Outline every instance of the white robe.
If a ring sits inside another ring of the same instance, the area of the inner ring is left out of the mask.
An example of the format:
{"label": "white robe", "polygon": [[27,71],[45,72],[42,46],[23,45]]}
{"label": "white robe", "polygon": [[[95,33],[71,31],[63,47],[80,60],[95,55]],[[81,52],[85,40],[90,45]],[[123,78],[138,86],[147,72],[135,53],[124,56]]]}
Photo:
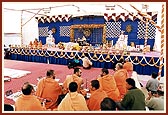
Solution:
{"label": "white robe", "polygon": [[128,37],[129,36],[121,34],[119,37],[119,38],[116,44],[119,49],[126,49],[127,45],[127,41]]}
{"label": "white robe", "polygon": [[50,36],[46,38],[46,44],[50,47],[54,45],[55,43],[54,42],[54,38],[51,36]]}

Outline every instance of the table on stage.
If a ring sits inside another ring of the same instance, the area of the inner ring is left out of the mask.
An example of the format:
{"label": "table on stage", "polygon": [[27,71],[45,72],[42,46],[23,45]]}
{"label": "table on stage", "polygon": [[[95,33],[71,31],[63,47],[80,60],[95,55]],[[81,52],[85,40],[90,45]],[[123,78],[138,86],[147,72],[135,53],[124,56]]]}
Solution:
{"label": "table on stage", "polygon": [[[104,68],[113,69],[115,68],[115,64],[121,60],[122,59],[129,58],[133,64],[133,70],[137,72],[138,74],[147,75],[151,75],[152,72],[158,72],[159,70],[160,63],[159,56],[160,54],[157,52],[147,52],[146,54],[134,52],[133,52],[128,55],[111,54],[89,53],[89,58],[90,56],[92,63],[93,61],[93,67],[100,68]],[[32,62],[47,63],[51,64],[55,64],[68,65],[69,61],[73,60],[76,54],[77,55],[82,58],[84,54],[84,51],[83,53],[78,51],[70,51],[54,49],[54,48],[42,50],[36,49],[15,48],[14,48],[12,48],[10,49],[11,55],[10,59],[15,60],[25,61]],[[164,67],[163,65],[161,76],[164,76]],[[80,62],[82,63],[82,61],[80,58]]]}

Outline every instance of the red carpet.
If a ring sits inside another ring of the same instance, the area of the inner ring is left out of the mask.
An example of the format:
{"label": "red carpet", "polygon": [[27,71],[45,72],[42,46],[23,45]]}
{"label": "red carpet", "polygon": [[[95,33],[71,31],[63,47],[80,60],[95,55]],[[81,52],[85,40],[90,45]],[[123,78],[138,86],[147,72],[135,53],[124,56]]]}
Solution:
{"label": "red carpet", "polygon": [[[58,79],[60,79],[59,83],[60,82],[63,82],[67,74],[73,74],[73,69],[68,69],[68,67],[64,65],[48,64],[41,63],[27,62],[22,61],[8,60],[4,60],[4,66],[5,68],[16,69],[22,70],[29,71],[32,73],[20,78],[13,79],[12,78],[10,82],[4,82],[4,92],[6,92],[8,90],[12,89],[13,92],[16,92],[21,89],[22,86],[24,82],[29,82],[36,85],[37,83],[37,78],[40,76],[45,76],[46,72],[48,69],[52,69],[55,70],[56,75]],[[91,80],[97,78],[101,71],[101,68],[92,68],[89,70],[85,70],[81,67],[80,67],[82,71],[82,78],[84,79],[85,85],[84,85],[86,88],[86,85],[88,86]],[[4,98],[5,103],[9,103],[14,104],[14,102],[5,98],[5,100]],[[111,70],[110,68],[109,71],[112,75],[113,71],[112,68]],[[87,85],[86,83],[86,78],[88,82]]]}

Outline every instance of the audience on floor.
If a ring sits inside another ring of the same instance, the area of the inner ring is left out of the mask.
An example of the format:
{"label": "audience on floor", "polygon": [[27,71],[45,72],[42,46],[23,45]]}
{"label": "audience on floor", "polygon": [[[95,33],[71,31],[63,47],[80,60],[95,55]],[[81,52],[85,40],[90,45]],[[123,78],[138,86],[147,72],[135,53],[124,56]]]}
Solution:
{"label": "audience on floor", "polygon": [[[156,79],[158,75],[156,73],[152,73],[151,78],[147,83],[145,88],[148,90],[148,96],[145,100],[145,96],[141,89],[137,88],[135,84],[135,79],[128,77],[128,71],[132,70],[132,66],[129,66],[130,69],[127,70],[122,63],[117,63],[115,72],[112,74],[110,74],[108,69],[104,68],[101,69],[100,76],[90,81],[89,89],[84,89],[84,81],[82,77],[81,78],[82,70],[78,67],[74,67],[73,75],[67,75],[61,86],[59,84],[55,79],[55,70],[49,70],[46,72],[46,76],[40,79],[37,84],[37,88],[35,91],[33,86],[29,82],[24,83],[21,89],[23,94],[19,96],[15,103],[14,108],[15,106],[15,111],[72,111],[131,111],[138,110],[145,111],[146,106],[151,110],[164,110],[164,91],[158,90],[159,85],[159,81]],[[4,111],[14,111],[10,106],[4,105]]]}
{"label": "audience on floor", "polygon": [[117,87],[119,90],[121,98],[123,98],[127,91],[126,86],[126,79],[128,78],[128,74],[126,70],[127,69],[123,69],[123,65],[121,63],[117,63],[116,66],[115,71],[113,75],[116,82]]}
{"label": "audience on floor", "polygon": [[25,84],[24,82],[22,89],[21,88],[22,92],[22,95],[18,97],[15,103],[15,111],[41,111],[45,110],[45,108],[44,104],[42,105],[38,98],[34,95],[35,91],[34,92],[34,88],[30,83],[26,82]]}
{"label": "audience on floor", "polygon": [[105,91],[99,88],[100,86],[99,81],[97,80],[92,80],[90,84],[89,88],[91,95],[89,99],[87,101],[87,105],[90,111],[97,111],[101,109],[100,106],[101,101],[106,97],[108,97]]}
{"label": "audience on floor", "polygon": [[106,97],[101,101],[100,105],[101,111],[116,111],[117,110],[117,106],[115,101],[108,97]]}
{"label": "audience on floor", "polygon": [[127,70],[127,72],[132,72],[133,70],[133,65],[129,60],[129,58],[126,58],[125,61],[124,65],[123,63],[123,68]]}
{"label": "audience on floor", "polygon": [[119,109],[126,110],[145,110],[145,96],[143,92],[135,86],[135,82],[134,79],[130,78],[127,78],[126,81],[126,86],[128,90],[121,102],[118,103],[119,106],[120,104]]}
{"label": "audience on floor", "polygon": [[74,68],[78,66],[81,66],[81,64],[79,60],[79,57],[76,55],[74,59],[68,63],[68,67],[69,69]]}
{"label": "audience on floor", "polygon": [[69,82],[69,91],[61,102],[58,106],[57,110],[60,111],[88,111],[88,109],[85,99],[83,95],[77,92],[78,86],[79,85],[75,82],[71,82],[70,84]]}
{"label": "audience on floor", "polygon": [[82,59],[82,63],[83,69],[91,69],[92,65],[92,62],[90,61],[88,53],[85,53],[85,57]]}
{"label": "audience on floor", "polygon": [[109,74],[109,73],[108,69],[104,68],[101,70],[101,72],[100,76],[102,76],[98,78],[98,80],[100,84],[100,89],[104,90],[107,94],[109,98],[114,99],[112,100],[117,101],[121,100],[121,98],[120,93],[115,80],[113,76]]}
{"label": "audience on floor", "polygon": [[46,99],[45,107],[48,109],[54,109],[56,108],[56,104],[58,97],[58,96],[62,94],[62,88],[59,84],[55,79],[55,71],[53,70],[48,70],[46,74],[46,77],[45,77],[41,79],[40,80],[37,84],[36,96],[42,99]]}
{"label": "audience on floor", "polygon": [[164,110],[164,91],[158,90],[152,94],[151,90],[150,92],[149,90],[148,97],[146,99],[146,105],[149,109],[150,110]]}
{"label": "audience on floor", "polygon": [[158,77],[158,74],[154,72],[153,72],[151,76],[151,79],[148,80],[146,84],[146,88],[149,93],[150,90],[152,94],[156,92],[158,88],[160,83],[159,82],[156,78]]}
{"label": "audience on floor", "polygon": [[81,70],[80,68],[74,68],[74,71],[72,75],[67,75],[65,81],[63,83],[63,92],[64,94],[68,93],[69,90],[68,89],[70,83],[72,82],[76,82],[78,85],[78,87],[77,92],[80,93],[81,91],[82,89],[83,91],[83,86],[84,82],[82,77],[81,76],[82,71]]}

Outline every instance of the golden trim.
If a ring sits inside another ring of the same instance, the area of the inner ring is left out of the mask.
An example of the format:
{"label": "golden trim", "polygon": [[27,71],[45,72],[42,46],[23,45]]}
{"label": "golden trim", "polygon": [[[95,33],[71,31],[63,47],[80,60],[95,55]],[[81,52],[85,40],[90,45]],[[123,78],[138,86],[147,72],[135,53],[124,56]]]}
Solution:
{"label": "golden trim", "polygon": [[76,41],[74,39],[74,29],[76,28],[80,28],[78,29],[82,28],[80,29],[84,28],[86,29],[87,28],[103,28],[103,32],[102,41],[104,43],[106,43],[106,29],[105,24],[83,24],[81,25],[71,25],[70,30],[70,41],[72,42]]}

